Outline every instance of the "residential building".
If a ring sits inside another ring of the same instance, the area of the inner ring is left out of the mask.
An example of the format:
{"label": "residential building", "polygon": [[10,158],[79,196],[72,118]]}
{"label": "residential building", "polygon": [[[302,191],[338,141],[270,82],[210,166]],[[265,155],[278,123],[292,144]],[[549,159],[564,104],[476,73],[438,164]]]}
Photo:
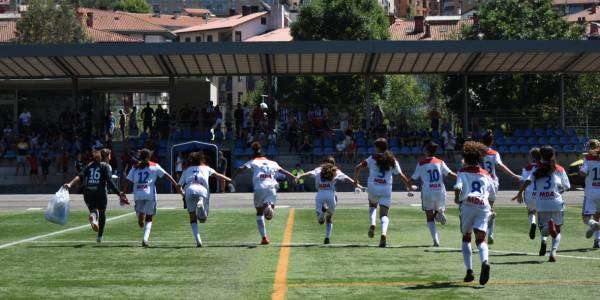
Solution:
{"label": "residential building", "polygon": [[553,0],[553,4],[560,13],[564,15],[571,15],[593,7],[593,6],[600,5],[600,1],[596,0]]}
{"label": "residential building", "polygon": [[420,16],[415,16],[413,20],[405,20],[397,19],[395,23],[391,24],[390,29],[390,38],[393,40],[452,40],[457,39],[461,29],[466,26],[469,26],[473,24],[473,19],[464,20],[459,16],[430,16],[426,17]]}
{"label": "residential building", "polygon": [[600,39],[600,5],[596,6],[593,6],[573,14],[568,15],[564,18],[571,22],[576,22],[582,26],[588,39]]}

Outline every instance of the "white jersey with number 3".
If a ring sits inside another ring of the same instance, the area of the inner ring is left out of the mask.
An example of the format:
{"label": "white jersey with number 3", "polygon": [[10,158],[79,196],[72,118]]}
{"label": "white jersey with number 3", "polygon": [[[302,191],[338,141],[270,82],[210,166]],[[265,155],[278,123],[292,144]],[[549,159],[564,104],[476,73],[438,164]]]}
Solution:
{"label": "white jersey with number 3", "polygon": [[499,153],[496,151],[490,148],[487,152],[483,159],[483,167],[490,175],[492,179],[496,182],[498,182],[498,178],[496,172],[496,166],[503,163],[502,162],[502,161]]}
{"label": "white jersey with number 3", "polygon": [[533,169],[526,180],[531,181],[534,188],[535,193],[536,207],[538,212],[550,212],[563,211],[564,207],[564,201],[560,193],[570,189],[570,183],[567,175],[563,167],[557,164],[554,172],[551,176],[536,178],[535,175],[536,168]]}
{"label": "white jersey with number 3", "polygon": [[253,173],[253,184],[254,190],[270,189],[277,188],[278,184],[276,179],[276,175],[282,168],[275,162],[263,157],[259,157],[251,160],[245,163],[244,167],[252,169]]}
{"label": "white jersey with number 3", "polygon": [[147,200],[156,201],[156,182],[158,178],[162,178],[166,173],[162,167],[156,163],[152,162],[149,162],[149,165],[143,168],[139,168],[135,167],[131,169],[127,177],[127,179],[133,183],[133,190],[134,200]]}
{"label": "white jersey with number 3", "polygon": [[368,185],[368,190],[370,194],[377,195],[388,195],[392,193],[393,176],[398,175],[402,173],[399,163],[394,159],[394,164],[390,169],[386,171],[382,171],[377,164],[376,160],[371,156],[366,159],[367,166],[369,170]]}

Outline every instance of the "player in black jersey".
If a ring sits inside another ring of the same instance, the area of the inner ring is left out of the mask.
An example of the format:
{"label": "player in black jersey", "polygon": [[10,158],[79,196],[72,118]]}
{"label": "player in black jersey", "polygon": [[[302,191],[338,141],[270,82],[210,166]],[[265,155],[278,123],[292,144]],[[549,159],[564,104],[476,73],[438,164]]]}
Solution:
{"label": "player in black jersey", "polygon": [[90,212],[88,219],[93,230],[98,232],[97,239],[98,243],[102,242],[106,218],[106,212],[108,188],[119,195],[121,204],[129,204],[128,200],[123,192],[119,190],[111,179],[112,173],[112,168],[105,161],[110,160],[110,150],[106,149],[95,149],[92,153],[93,161],[84,167],[78,175],[69,182],[64,185],[65,188],[70,189],[75,184],[80,181],[83,186],[83,194],[84,200]]}

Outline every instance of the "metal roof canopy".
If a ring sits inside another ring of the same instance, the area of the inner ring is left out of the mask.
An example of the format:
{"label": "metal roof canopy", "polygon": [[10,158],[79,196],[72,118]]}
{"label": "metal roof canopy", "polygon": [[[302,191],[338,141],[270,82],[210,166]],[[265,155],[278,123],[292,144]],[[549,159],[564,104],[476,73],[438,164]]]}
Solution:
{"label": "metal roof canopy", "polygon": [[287,76],[320,74],[333,75],[364,74],[459,74],[466,75],[516,73],[587,73],[600,72],[600,41],[586,40],[528,41],[323,41],[190,43],[128,44],[16,45],[0,45],[0,79],[80,78],[131,77],[181,77],[247,75],[264,75]]}

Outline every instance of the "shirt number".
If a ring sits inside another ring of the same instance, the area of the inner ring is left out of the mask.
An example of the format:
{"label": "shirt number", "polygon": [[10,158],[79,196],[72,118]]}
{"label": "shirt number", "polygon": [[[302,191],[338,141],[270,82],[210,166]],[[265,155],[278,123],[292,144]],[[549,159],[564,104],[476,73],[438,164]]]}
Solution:
{"label": "shirt number", "polygon": [[440,177],[440,174],[438,170],[436,169],[432,170],[427,170],[427,172],[429,175],[429,181],[431,182],[435,182],[439,181]]}
{"label": "shirt number", "polygon": [[482,186],[481,182],[477,181],[473,181],[475,182],[472,182],[471,189],[472,187],[471,192],[477,192],[482,193],[481,190],[481,186]]}
{"label": "shirt number", "polygon": [[593,168],[592,171],[594,174],[594,176],[593,180],[596,181],[600,180],[600,170],[597,168]]}
{"label": "shirt number", "polygon": [[149,176],[149,172],[145,171],[147,172],[142,172],[138,173],[138,182],[139,184],[143,184],[147,183],[147,181]]}

